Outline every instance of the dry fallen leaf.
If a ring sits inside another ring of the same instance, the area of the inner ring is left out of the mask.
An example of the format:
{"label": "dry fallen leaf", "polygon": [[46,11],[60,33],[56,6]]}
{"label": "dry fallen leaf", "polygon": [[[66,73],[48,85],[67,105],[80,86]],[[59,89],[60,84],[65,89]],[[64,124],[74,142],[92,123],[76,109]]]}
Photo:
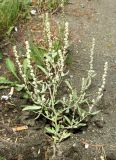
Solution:
{"label": "dry fallen leaf", "polygon": [[17,131],[27,130],[28,128],[28,126],[17,126],[12,128],[13,132],[19,132]]}

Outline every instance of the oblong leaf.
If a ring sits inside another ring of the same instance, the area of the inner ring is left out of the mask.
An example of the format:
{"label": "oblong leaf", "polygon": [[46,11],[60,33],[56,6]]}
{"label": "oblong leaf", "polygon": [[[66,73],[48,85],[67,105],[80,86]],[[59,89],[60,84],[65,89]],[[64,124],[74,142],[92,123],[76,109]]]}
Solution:
{"label": "oblong leaf", "polygon": [[47,133],[54,134],[55,132],[54,128],[49,128],[51,127],[47,128],[49,127],[45,127]]}
{"label": "oblong leaf", "polygon": [[2,77],[1,75],[0,80],[0,84],[12,84],[15,83],[9,80],[5,77]]}
{"label": "oblong leaf", "polygon": [[6,66],[9,71],[19,80],[20,80],[18,76],[17,77],[16,68],[13,61],[9,58],[7,58],[6,61]]}
{"label": "oblong leaf", "polygon": [[0,60],[2,60],[3,56],[3,55],[0,51]]}
{"label": "oblong leaf", "polygon": [[45,68],[39,65],[36,66],[39,68],[47,77],[48,75],[48,73]]}
{"label": "oblong leaf", "polygon": [[66,116],[64,116],[65,119],[70,125],[71,123],[70,119]]}
{"label": "oblong leaf", "polygon": [[28,105],[24,107],[23,110],[24,111],[25,111],[32,110],[30,111],[40,110],[41,108],[41,106],[35,105]]}
{"label": "oblong leaf", "polygon": [[101,113],[101,110],[97,110],[99,111],[90,112],[90,115],[95,115],[99,113],[100,111]]}
{"label": "oblong leaf", "polygon": [[65,82],[69,89],[72,90],[72,87],[69,81],[67,80],[65,80]]}

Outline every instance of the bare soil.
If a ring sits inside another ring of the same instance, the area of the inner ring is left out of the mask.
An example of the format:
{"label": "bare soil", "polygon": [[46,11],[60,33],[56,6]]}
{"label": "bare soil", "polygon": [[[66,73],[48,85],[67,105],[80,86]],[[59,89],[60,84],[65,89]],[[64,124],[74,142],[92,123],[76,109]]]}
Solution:
{"label": "bare soil", "polygon": [[[116,20],[116,1],[112,0],[70,0],[70,4],[65,7],[65,13],[66,17],[69,22],[71,47],[69,48],[72,59],[72,63],[69,67],[70,73],[73,77],[72,79],[74,87],[75,87],[79,90],[81,78],[86,76],[86,72],[89,67],[89,55],[93,36],[96,40],[95,52],[94,59],[94,67],[97,74],[95,78],[92,83],[92,87],[90,89],[90,94],[96,94],[97,88],[101,85],[101,81],[103,70],[104,62],[108,60],[109,66],[108,75],[107,80],[106,87],[104,91],[104,96],[100,104],[96,108],[97,110],[101,110],[101,112],[92,118],[87,127],[82,129],[75,133],[68,139],[63,142],[57,146],[56,151],[57,149],[55,160],[116,160],[116,52],[116,37],[116,32],[115,28]],[[11,101],[7,102],[0,101],[0,156],[6,157],[6,160],[51,160],[53,155],[52,150],[52,142],[48,136],[44,133],[43,129],[45,124],[45,120],[37,121],[34,120],[34,115],[26,112],[22,112],[20,106],[27,103],[22,97],[21,95],[15,92],[14,96],[13,96]],[[40,37],[41,33],[38,26],[42,27],[41,26],[41,16],[39,14],[35,17],[31,17],[33,18],[26,24],[19,25],[18,32],[14,34],[15,43],[23,42],[27,37],[27,27],[31,27],[30,28],[36,40],[34,41],[40,40],[39,35]],[[18,132],[13,132],[12,129],[15,126],[21,126],[23,125],[27,125],[29,129]],[[12,57],[12,50],[10,45],[2,49],[4,52],[9,53],[6,55]],[[0,64],[1,67],[0,74],[8,74],[5,68],[4,61],[1,61]],[[54,17],[55,21],[59,21],[60,17],[60,13],[55,13]],[[0,90],[0,95],[8,93],[10,89]],[[8,52],[10,48],[10,52]]]}

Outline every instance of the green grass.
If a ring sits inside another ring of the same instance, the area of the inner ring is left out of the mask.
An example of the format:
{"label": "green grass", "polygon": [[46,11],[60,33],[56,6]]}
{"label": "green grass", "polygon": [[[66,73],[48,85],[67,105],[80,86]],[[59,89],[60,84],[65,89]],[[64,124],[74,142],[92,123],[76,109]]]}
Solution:
{"label": "green grass", "polygon": [[0,2],[0,40],[4,38],[6,35],[10,35],[11,32],[17,20],[18,20],[20,11],[23,9],[23,12],[25,12],[25,9],[27,5],[29,2],[29,0],[3,0],[1,1]]}
{"label": "green grass", "polygon": [[15,22],[17,18],[19,10],[19,4],[18,0],[5,0],[1,2],[0,3],[0,38],[3,38],[6,34],[8,31],[9,29],[9,32]]}

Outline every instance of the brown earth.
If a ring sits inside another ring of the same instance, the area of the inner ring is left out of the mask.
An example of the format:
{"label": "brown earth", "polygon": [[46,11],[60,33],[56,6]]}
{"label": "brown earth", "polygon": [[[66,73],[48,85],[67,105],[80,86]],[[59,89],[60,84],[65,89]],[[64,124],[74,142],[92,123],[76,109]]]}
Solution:
{"label": "brown earth", "polygon": [[[66,17],[69,22],[70,32],[70,40],[71,42],[70,53],[72,57],[72,63],[69,68],[70,68],[70,73],[73,77],[72,81],[74,85],[78,91],[81,83],[81,77],[86,76],[86,72],[89,67],[89,55],[93,36],[96,40],[94,60],[94,67],[97,74],[95,78],[92,83],[92,87],[90,89],[90,94],[95,94],[98,88],[101,84],[101,79],[103,72],[104,61],[108,61],[109,65],[108,75],[107,80],[106,87],[104,91],[104,96],[102,100],[96,109],[102,111],[90,120],[88,127],[81,130],[74,134],[68,139],[57,146],[57,150],[56,157],[53,158],[56,160],[116,160],[116,55],[115,51],[116,49],[115,45],[116,41],[116,32],[115,28],[116,20],[116,1],[112,0],[70,0],[70,4],[65,7],[65,13]],[[23,113],[21,110],[20,105],[26,103],[19,94],[15,94],[10,102],[5,102],[1,101],[0,106],[0,155],[4,157],[8,160],[52,160],[52,149],[50,146],[51,142],[49,137],[44,134],[43,129],[45,123],[43,120],[39,122],[34,120],[34,114],[30,115],[29,113]],[[15,41],[12,43],[18,43],[23,41],[26,39],[29,29],[25,29],[29,26],[34,31],[33,34],[36,40],[40,40],[39,36],[42,34],[36,34],[40,31],[38,27],[41,23],[41,16],[32,17],[32,21],[27,23],[29,24],[24,24],[23,27],[19,27],[19,31],[14,36]],[[12,127],[17,126],[22,126],[27,125],[29,129],[18,132],[12,132]],[[4,62],[1,62],[1,69],[0,74],[7,73],[4,66]],[[5,90],[1,90],[0,96],[9,92],[9,89]],[[8,53],[10,47],[11,53],[9,56],[12,56],[12,50],[10,46],[3,51]],[[58,13],[54,15],[54,19],[59,20],[60,15]]]}
{"label": "brown earth", "polygon": [[[100,156],[103,156],[105,160],[116,160],[116,100],[116,55],[115,51],[116,35],[115,25],[116,19],[116,13],[115,11],[116,1],[110,0],[89,0],[91,1],[83,0],[71,0],[72,4],[65,7],[65,11],[68,22],[69,20],[71,35],[71,41],[73,45],[71,51],[73,58],[73,62],[71,66],[70,72],[73,76],[73,82],[75,87],[79,90],[79,86],[77,82],[81,81],[81,77],[85,76],[88,68],[89,56],[91,46],[92,38],[93,36],[96,40],[95,52],[94,59],[94,65],[97,75],[94,81],[90,90],[93,95],[97,90],[101,83],[101,79],[103,71],[103,66],[105,61],[108,61],[109,67],[106,87],[104,92],[104,96],[101,103],[96,108],[102,112],[93,118],[88,126],[88,128],[80,133],[75,134],[69,139],[61,144],[59,151],[60,155],[55,159],[62,160],[72,160],[70,159],[77,160],[100,160],[104,159]],[[87,150],[85,148],[86,142],[89,145]]]}

